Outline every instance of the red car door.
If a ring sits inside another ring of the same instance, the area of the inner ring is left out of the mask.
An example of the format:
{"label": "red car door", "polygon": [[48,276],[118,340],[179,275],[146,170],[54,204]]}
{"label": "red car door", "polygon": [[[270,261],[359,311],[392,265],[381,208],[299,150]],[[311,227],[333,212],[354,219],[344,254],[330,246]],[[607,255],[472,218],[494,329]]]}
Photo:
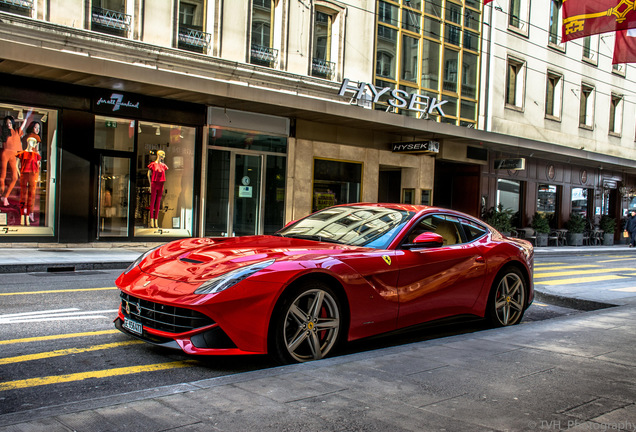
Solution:
{"label": "red car door", "polygon": [[404,247],[403,253],[396,256],[400,269],[397,289],[399,300],[398,327],[400,328],[436,319],[459,314],[471,313],[474,304],[482,288],[486,269],[485,261],[474,241],[466,242],[459,220],[453,216],[443,215],[428,215],[414,227],[405,242],[426,231],[436,232],[444,238],[444,246],[423,248],[411,247]]}

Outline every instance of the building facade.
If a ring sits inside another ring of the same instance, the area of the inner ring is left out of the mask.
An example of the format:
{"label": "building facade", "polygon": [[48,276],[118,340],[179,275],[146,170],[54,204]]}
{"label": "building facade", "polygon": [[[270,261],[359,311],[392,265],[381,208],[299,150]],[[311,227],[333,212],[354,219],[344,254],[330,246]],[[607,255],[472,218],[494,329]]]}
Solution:
{"label": "building facade", "polygon": [[[485,7],[483,48],[481,86],[484,97],[481,101],[479,127],[483,130],[528,139],[533,145],[492,148],[490,162],[482,168],[481,193],[490,207],[500,204],[519,212],[519,226],[527,225],[536,211],[548,216],[554,228],[563,227],[572,212],[580,213],[596,224],[601,215],[609,215],[618,221],[629,207],[634,194],[634,178],[633,161],[636,157],[636,101],[634,91],[635,67],[627,64],[612,65],[614,34],[596,35],[564,43],[561,39],[561,2],[554,0],[510,0]],[[498,169],[496,161],[511,158],[525,158],[525,170]]]}
{"label": "building facade", "polygon": [[[604,212],[627,196],[634,164],[634,100],[627,88],[635,69],[612,70],[603,56],[594,67],[574,53],[545,43],[540,54],[534,52],[540,32],[532,29],[525,36],[507,25],[509,13],[469,0],[354,0],[176,0],[157,3],[123,0],[0,0],[0,113],[23,129],[23,151],[33,123],[39,124],[39,176],[30,184],[6,148],[2,149],[0,234],[6,242],[70,242],[164,240],[202,235],[224,236],[271,233],[287,222],[332,204],[363,201],[419,203],[447,206],[476,215],[499,202],[518,207],[521,227],[555,192],[560,223],[574,206],[574,197],[586,197],[585,211],[596,213],[597,202]],[[573,83],[585,94],[593,87],[594,108],[613,103],[613,131],[598,126],[611,120],[596,110],[593,123],[568,108]],[[510,100],[510,66],[528,65],[515,80],[522,89],[542,87]],[[524,159],[524,170],[501,170],[497,160]],[[156,160],[163,154],[166,169],[155,175]],[[542,16],[532,4],[533,18],[549,18],[550,4]],[[543,91],[552,95],[549,118]],[[529,10],[511,0],[511,10]]]}

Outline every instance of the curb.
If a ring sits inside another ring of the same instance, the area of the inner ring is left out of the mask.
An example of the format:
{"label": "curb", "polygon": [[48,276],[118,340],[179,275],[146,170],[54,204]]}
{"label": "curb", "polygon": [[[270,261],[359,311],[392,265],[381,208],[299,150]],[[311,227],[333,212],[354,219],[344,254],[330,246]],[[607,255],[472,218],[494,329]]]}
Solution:
{"label": "curb", "polygon": [[590,300],[568,297],[545,293],[539,291],[535,288],[534,292],[535,294],[535,300],[548,303],[552,305],[557,306],[584,311],[592,311],[620,306],[621,305],[599,302]]}
{"label": "curb", "polygon": [[15,273],[50,272],[69,272],[87,270],[109,270],[126,269],[133,261],[122,261],[120,262],[70,263],[54,263],[32,264],[10,264],[0,265],[0,274]]}

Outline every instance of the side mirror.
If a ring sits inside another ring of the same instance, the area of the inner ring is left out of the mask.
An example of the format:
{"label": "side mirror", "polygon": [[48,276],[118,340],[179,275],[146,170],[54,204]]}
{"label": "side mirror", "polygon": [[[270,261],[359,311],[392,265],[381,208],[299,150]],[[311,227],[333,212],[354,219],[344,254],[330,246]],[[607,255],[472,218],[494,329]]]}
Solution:
{"label": "side mirror", "polygon": [[413,244],[417,247],[439,247],[443,246],[444,240],[442,236],[436,233],[430,232],[424,232],[416,237],[413,241]]}

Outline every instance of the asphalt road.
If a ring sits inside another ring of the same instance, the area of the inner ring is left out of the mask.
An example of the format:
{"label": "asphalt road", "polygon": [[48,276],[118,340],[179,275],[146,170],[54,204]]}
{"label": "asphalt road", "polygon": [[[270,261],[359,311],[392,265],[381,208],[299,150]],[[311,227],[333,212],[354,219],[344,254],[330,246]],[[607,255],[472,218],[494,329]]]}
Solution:
{"label": "asphalt road", "polygon": [[[189,357],[176,351],[159,348],[133,339],[115,330],[112,323],[119,303],[118,291],[113,284],[120,271],[85,271],[69,273],[4,274],[0,287],[0,414],[25,411],[33,409],[179,383],[188,382],[274,366],[268,357]],[[389,346],[483,330],[483,323],[475,321],[432,326],[390,336],[353,343],[342,349],[341,354],[377,349]],[[567,314],[582,313],[575,309],[536,301],[526,313],[524,321],[544,320]],[[564,268],[576,265],[598,265],[599,258],[579,256],[568,262],[560,257],[537,260],[537,274],[551,271],[538,269]],[[603,274],[610,276],[625,269],[620,257],[611,258],[605,255],[608,261],[603,266]],[[564,285],[576,276],[576,271],[568,276],[558,276]],[[615,283],[626,283],[625,278],[618,278]],[[548,281],[548,277],[542,277],[542,282]]]}

